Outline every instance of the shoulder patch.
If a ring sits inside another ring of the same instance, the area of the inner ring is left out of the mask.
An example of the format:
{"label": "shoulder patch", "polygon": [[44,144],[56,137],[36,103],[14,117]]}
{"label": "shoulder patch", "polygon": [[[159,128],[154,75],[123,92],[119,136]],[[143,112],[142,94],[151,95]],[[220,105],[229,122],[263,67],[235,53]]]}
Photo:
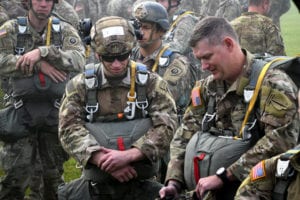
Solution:
{"label": "shoulder patch", "polygon": [[194,107],[199,106],[201,106],[203,104],[200,93],[200,86],[196,86],[198,87],[194,87],[192,90],[191,95],[192,104]]}
{"label": "shoulder patch", "polygon": [[259,179],[265,178],[266,176],[265,165],[265,161],[262,161],[260,162],[255,166],[252,168],[250,173],[251,181],[255,181]]}
{"label": "shoulder patch", "polygon": [[0,38],[4,37],[4,35],[5,37],[7,33],[6,29],[0,29]]}

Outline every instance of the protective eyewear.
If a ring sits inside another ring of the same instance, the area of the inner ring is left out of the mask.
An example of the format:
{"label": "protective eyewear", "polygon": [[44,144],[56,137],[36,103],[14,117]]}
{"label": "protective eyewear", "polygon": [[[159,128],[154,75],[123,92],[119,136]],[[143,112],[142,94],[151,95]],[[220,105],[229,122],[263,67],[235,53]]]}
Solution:
{"label": "protective eyewear", "polygon": [[120,55],[112,56],[102,55],[101,57],[103,61],[108,62],[114,62],[116,60],[120,61],[120,62],[125,60],[129,58],[130,52]]}

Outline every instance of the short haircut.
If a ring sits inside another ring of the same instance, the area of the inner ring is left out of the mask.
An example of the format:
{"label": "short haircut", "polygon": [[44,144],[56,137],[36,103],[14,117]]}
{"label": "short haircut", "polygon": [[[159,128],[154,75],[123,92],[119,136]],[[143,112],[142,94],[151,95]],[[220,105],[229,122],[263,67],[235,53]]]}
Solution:
{"label": "short haircut", "polygon": [[196,43],[204,39],[208,39],[209,43],[209,44],[214,45],[221,44],[223,40],[224,37],[230,37],[235,41],[238,43],[238,37],[235,31],[228,21],[226,19],[218,17],[207,17],[201,20],[196,24],[188,44],[192,47],[195,47]]}

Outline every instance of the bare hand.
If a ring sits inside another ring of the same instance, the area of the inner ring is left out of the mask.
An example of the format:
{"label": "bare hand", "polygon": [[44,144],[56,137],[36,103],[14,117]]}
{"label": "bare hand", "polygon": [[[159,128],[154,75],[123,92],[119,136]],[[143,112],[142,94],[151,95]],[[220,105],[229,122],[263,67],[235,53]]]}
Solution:
{"label": "bare hand", "polygon": [[101,151],[106,154],[100,157],[100,168],[104,171],[111,173],[114,171],[127,165],[130,163],[129,156],[127,155],[129,155],[127,151],[122,151],[109,149],[102,147]]}
{"label": "bare hand", "polygon": [[19,57],[16,64],[16,69],[18,69],[24,74],[32,74],[33,70],[33,66],[41,59],[40,52],[40,50],[39,49],[35,49],[31,51],[30,51]]}
{"label": "bare hand", "polygon": [[202,178],[198,181],[198,183],[196,187],[196,192],[197,196],[199,199],[203,199],[207,191],[212,190],[220,189],[223,185],[223,184],[222,180],[215,175],[213,175],[208,177]]}
{"label": "bare hand", "polygon": [[135,169],[131,166],[128,165],[111,173],[112,176],[120,182],[127,182],[137,177],[137,173]]}
{"label": "bare hand", "polygon": [[47,62],[45,61],[41,61],[41,64],[40,71],[51,78],[55,83],[62,82],[66,80],[66,76],[67,76],[66,72],[59,70],[54,67]]}
{"label": "bare hand", "polygon": [[162,199],[166,197],[173,197],[173,199],[177,199],[179,196],[179,194],[176,187],[175,187],[173,183],[172,185],[172,181],[173,181],[175,180],[170,180],[167,186],[162,187],[159,192],[160,198]]}

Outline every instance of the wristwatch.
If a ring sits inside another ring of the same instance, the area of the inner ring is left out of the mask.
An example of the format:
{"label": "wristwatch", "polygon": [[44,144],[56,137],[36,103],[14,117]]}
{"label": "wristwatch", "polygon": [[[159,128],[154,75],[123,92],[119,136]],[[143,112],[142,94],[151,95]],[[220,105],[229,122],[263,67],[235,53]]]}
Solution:
{"label": "wristwatch", "polygon": [[227,172],[225,167],[223,167],[219,168],[216,172],[216,175],[221,179],[224,185],[230,182],[227,176]]}

